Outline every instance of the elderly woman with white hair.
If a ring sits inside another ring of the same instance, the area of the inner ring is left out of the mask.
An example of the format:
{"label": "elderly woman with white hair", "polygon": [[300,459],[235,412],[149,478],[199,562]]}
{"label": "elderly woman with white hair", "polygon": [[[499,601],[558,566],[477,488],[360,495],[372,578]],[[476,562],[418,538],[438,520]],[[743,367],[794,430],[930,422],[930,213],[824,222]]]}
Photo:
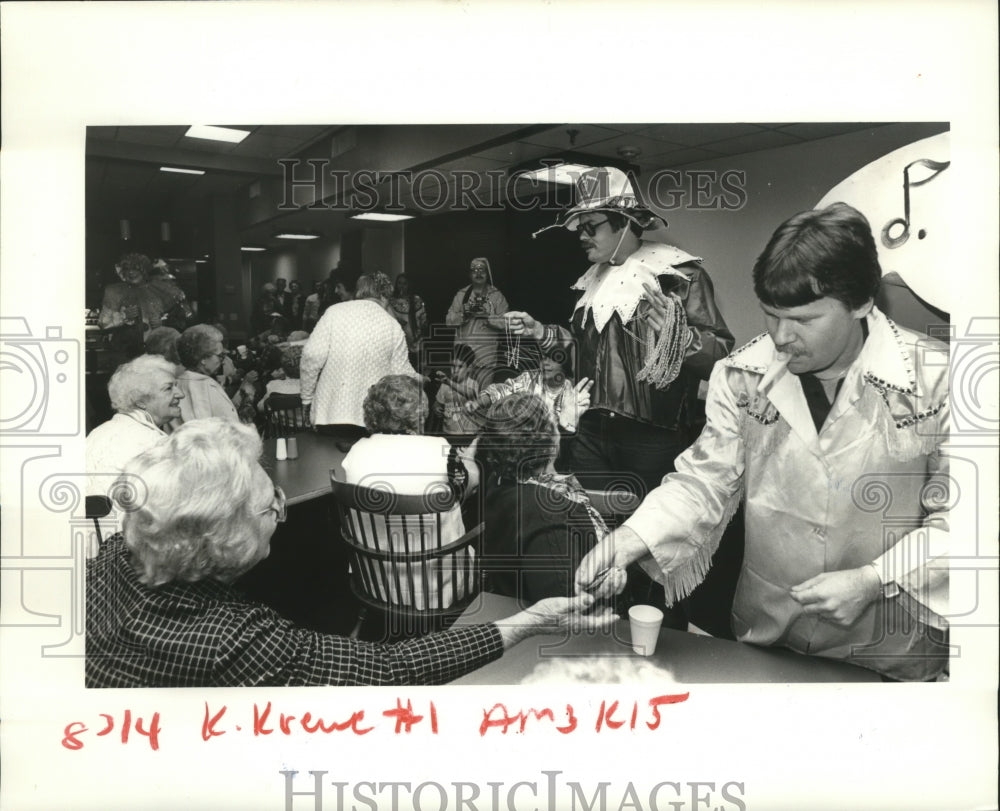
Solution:
{"label": "elderly woman with white hair", "polygon": [[130,461],[115,498],[124,515],[122,533],[111,538],[87,565],[86,681],[87,687],[121,687],[355,685],[441,684],[499,658],[504,649],[529,636],[571,626],[586,629],[607,627],[615,618],[608,609],[583,615],[594,604],[591,595],[549,599],[497,623],[462,627],[392,645],[364,642],[299,628],[264,605],[250,602],[230,584],[269,554],[270,537],[285,516],[285,500],[258,462],[262,443],[252,428],[216,419],[188,422],[164,442]]}
{"label": "elderly woman with white hair", "polygon": [[112,418],[93,429],[86,439],[86,469],[88,476],[88,495],[106,495],[110,478],[121,473],[127,461],[165,439],[167,435],[163,429],[172,420],[180,416],[180,403],[185,396],[177,386],[174,364],[159,355],[142,355],[120,366],[109,379],[108,390],[112,407],[116,413]]}
{"label": "elderly woman with white hair", "polygon": [[225,354],[222,333],[214,327],[203,324],[190,327],[184,331],[177,343],[177,352],[185,370],[176,379],[185,396],[181,406],[182,417],[185,422],[189,420],[216,417],[235,422],[240,422],[239,410],[248,404],[252,408],[255,391],[256,374],[249,373],[231,399],[215,377],[221,371]]}
{"label": "elderly woman with white hair", "polygon": [[352,442],[365,435],[363,403],[370,387],[385,375],[398,374],[420,377],[409,362],[406,338],[399,324],[386,308],[393,289],[391,281],[381,272],[358,278],[355,299],[329,307],[324,313],[305,345],[300,365],[301,399],[318,431]]}

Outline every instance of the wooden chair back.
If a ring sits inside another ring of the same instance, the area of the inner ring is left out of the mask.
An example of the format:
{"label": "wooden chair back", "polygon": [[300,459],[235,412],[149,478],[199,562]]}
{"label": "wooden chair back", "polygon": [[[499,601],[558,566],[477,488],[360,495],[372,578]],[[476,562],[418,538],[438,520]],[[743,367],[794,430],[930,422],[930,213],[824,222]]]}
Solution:
{"label": "wooden chair back", "polygon": [[481,524],[466,532],[461,533],[461,514],[451,490],[444,484],[423,495],[406,495],[395,493],[388,487],[352,485],[341,481],[331,471],[331,485],[344,540],[349,549],[352,569],[352,590],[362,605],[384,614],[393,636],[415,635],[444,627],[467,607],[481,590],[480,549]]}
{"label": "wooden chair back", "polygon": [[291,394],[271,394],[265,403],[266,415],[265,438],[287,437],[311,427],[305,416],[302,402],[299,395]]}

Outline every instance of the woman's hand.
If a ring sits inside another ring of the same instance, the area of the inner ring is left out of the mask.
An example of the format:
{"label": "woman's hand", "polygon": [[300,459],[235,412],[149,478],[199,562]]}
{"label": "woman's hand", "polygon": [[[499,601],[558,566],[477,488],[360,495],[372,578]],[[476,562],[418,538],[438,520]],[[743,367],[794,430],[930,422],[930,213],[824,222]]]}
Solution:
{"label": "woman's hand", "polygon": [[525,638],[538,634],[550,634],[565,630],[576,632],[605,629],[611,626],[618,618],[607,605],[594,613],[586,613],[595,604],[595,596],[585,593],[570,597],[554,597],[541,600],[522,612],[496,622],[504,641],[504,647],[508,648]]}

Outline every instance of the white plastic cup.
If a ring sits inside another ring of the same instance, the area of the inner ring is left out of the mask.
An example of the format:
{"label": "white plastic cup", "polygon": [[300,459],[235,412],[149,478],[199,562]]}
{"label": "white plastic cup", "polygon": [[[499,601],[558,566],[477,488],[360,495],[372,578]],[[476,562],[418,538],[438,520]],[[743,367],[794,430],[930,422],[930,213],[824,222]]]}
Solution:
{"label": "white plastic cup", "polygon": [[662,611],[653,606],[641,604],[633,606],[629,609],[629,617],[632,645],[635,653],[645,656],[650,656],[654,653],[664,615]]}
{"label": "white plastic cup", "polygon": [[287,454],[286,439],[284,438],[278,438],[276,441],[276,460],[281,461],[287,460],[288,456]]}
{"label": "white plastic cup", "polygon": [[237,347],[237,351],[241,359],[246,359],[248,354],[248,349],[246,345],[240,345]]}

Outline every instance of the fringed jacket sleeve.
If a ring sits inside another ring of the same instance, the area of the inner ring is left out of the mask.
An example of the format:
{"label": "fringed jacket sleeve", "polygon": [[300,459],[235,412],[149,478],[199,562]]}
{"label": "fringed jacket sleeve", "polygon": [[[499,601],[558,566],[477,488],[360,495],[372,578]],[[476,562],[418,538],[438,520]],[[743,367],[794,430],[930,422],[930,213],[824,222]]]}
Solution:
{"label": "fringed jacket sleeve", "polygon": [[663,484],[649,493],[637,511],[625,524],[639,536],[647,546],[655,566],[643,565],[651,575],[664,584],[668,605],[686,596],[704,579],[723,532],[740,501],[744,468],[744,451],[737,395],[730,389],[726,366],[720,364],[713,370],[706,410],[706,425],[697,441],[675,461],[676,472],[668,477]]}

